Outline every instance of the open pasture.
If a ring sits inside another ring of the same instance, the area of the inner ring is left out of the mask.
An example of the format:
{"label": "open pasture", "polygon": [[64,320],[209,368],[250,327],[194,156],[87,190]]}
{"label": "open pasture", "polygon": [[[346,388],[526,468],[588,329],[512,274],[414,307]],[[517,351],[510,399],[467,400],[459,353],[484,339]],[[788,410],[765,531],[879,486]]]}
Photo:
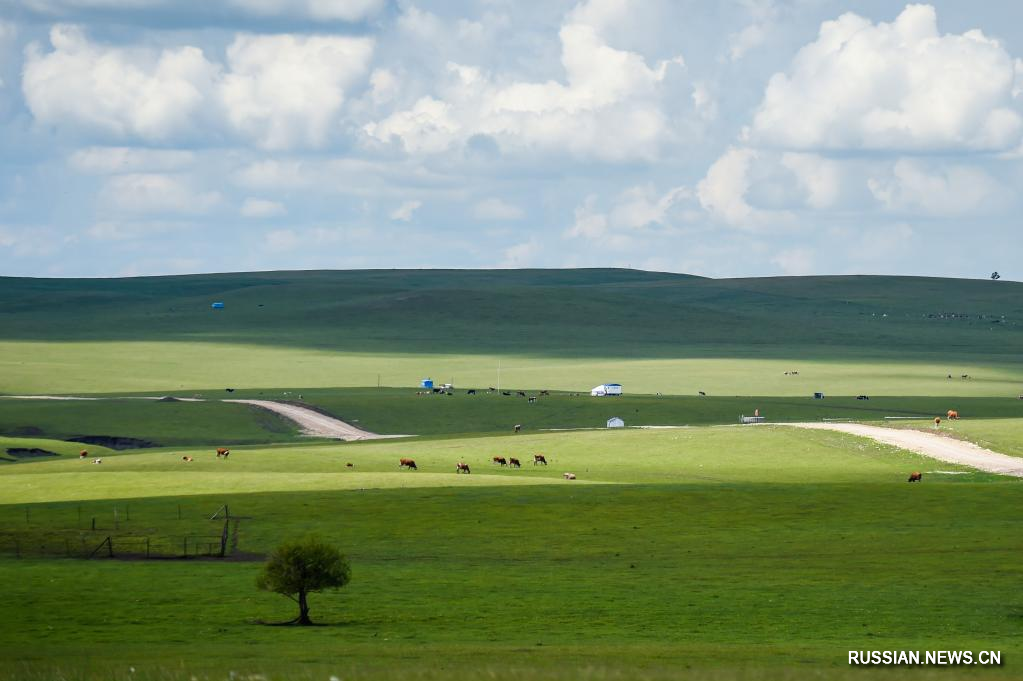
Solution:
{"label": "open pasture", "polygon": [[130,448],[223,443],[236,444],[286,442],[298,439],[298,430],[294,423],[266,410],[248,405],[219,402],[196,403],[192,402],[130,399],[76,400],[49,400],[0,398],[0,435],[41,437],[69,440],[92,438],[97,442],[114,437],[126,441],[117,448]]}
{"label": "open pasture", "polygon": [[216,342],[124,341],[96,342],[18,341],[0,340],[0,394],[76,394],[182,392],[186,394],[221,395],[226,387],[279,391],[282,385],[315,388],[387,386],[415,387],[424,376],[462,388],[544,389],[580,392],[604,382],[619,382],[632,394],[727,395],[809,396],[818,391],[834,395],[1000,396],[1013,398],[1023,393],[1023,366],[1011,358],[952,353],[908,357],[878,349],[873,357],[859,357],[838,347],[834,353],[842,358],[803,355],[795,345],[784,359],[749,356],[729,357],[730,347],[695,349],[680,345],[676,358],[644,358],[633,355],[592,357],[556,357],[522,354],[434,354],[415,352],[362,352]]}
{"label": "open pasture", "polygon": [[[211,494],[221,491],[228,494],[314,490],[355,490],[377,488],[536,484],[577,485],[589,482],[628,484],[735,484],[750,483],[805,484],[868,481],[902,482],[911,470],[931,470],[935,462],[863,439],[823,431],[810,433],[785,428],[737,427],[609,431],[412,441],[392,441],[235,449],[228,460],[217,460],[212,448],[126,454],[99,467],[72,459],[0,469],[0,498],[13,503]],[[520,469],[494,464],[493,456],[515,457],[523,464]],[[974,472],[949,478],[951,482],[991,479],[989,474]],[[418,471],[398,470],[399,458],[414,458]],[[470,463],[471,475],[455,474],[456,462]],[[533,464],[533,454],[542,453],[550,463],[546,466]],[[574,472],[578,480],[564,481],[563,472]],[[191,463],[183,461],[183,455],[195,458]],[[944,469],[957,470],[953,465],[941,464]]]}
{"label": "open pasture", "polygon": [[[314,596],[312,617],[326,626],[300,631],[258,625],[290,617],[291,602],[253,589],[258,564],[242,562],[0,559],[0,577],[7,585],[6,617],[19,623],[0,642],[0,678],[40,679],[60,668],[75,668],[69,679],[229,678],[231,672],[272,678],[459,679],[691,678],[740,679],[787,678],[794,666],[812,667],[816,678],[851,679],[845,661],[849,649],[941,649],[949,647],[1003,650],[1005,668],[948,670],[942,678],[1013,678],[1023,647],[1023,600],[1019,599],[1021,482],[983,474],[926,476],[924,484],[906,485],[905,471],[951,467],[842,434],[731,427],[655,431],[587,432],[402,443],[390,442],[238,450],[228,462],[197,460],[187,472],[203,478],[216,463],[265,480],[261,488],[228,488],[203,496],[177,490],[178,463],[159,451],[118,457],[113,464],[167,483],[165,487],[105,486],[113,468],[66,475],[78,462],[57,461],[0,468],[4,499],[32,477],[40,478],[32,493],[0,508],[5,527],[21,523],[26,532],[81,531],[77,517],[109,516],[112,506],[132,505],[126,532],[175,532],[174,507],[180,503],[191,517],[204,517],[226,502],[239,518],[238,550],[265,553],[283,537],[314,531],[343,547],[353,560],[355,579],[341,594]],[[381,480],[376,489],[280,489],[274,478],[299,472],[322,476],[351,459],[359,472]],[[538,448],[554,459],[549,469],[489,469],[461,477],[443,470],[456,460],[487,461],[493,453],[523,456]],[[415,456],[421,472],[397,472],[397,455]],[[575,483],[556,478],[569,465],[581,476]],[[431,486],[400,489],[404,482],[419,478]],[[103,495],[81,501],[88,489],[104,489]],[[518,478],[548,484],[502,485]],[[906,678],[930,678],[914,669]]]}

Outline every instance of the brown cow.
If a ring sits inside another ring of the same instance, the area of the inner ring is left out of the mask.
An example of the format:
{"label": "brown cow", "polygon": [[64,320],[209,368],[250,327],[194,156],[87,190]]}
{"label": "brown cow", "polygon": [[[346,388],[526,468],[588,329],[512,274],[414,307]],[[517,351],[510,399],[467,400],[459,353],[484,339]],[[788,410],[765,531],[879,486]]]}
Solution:
{"label": "brown cow", "polygon": [[934,425],[935,427],[939,427],[941,422],[941,417],[935,417],[934,420]]}
{"label": "brown cow", "polygon": [[947,413],[947,418],[950,420],[957,420],[959,419],[959,415],[957,410],[948,410]]}
{"label": "brown cow", "polygon": [[540,454],[535,454],[534,457],[533,465],[542,464],[546,466],[548,463],[544,455]]}
{"label": "brown cow", "polygon": [[354,468],[354,464],[350,462],[346,463],[346,468]]}
{"label": "brown cow", "polygon": [[185,455],[185,456],[181,457],[184,462],[191,462],[194,460],[193,457]]}
{"label": "brown cow", "polygon": [[456,465],[456,474],[463,473],[467,474],[471,474],[470,468],[468,464],[463,462],[457,462]]}
{"label": "brown cow", "polygon": [[918,472],[914,472],[909,475],[908,482],[912,483],[913,482],[918,482],[922,481],[922,473]]}
{"label": "brown cow", "polygon": [[512,467],[520,468],[522,466],[521,465],[520,461],[516,458],[509,458],[508,463],[509,466]]}
{"label": "brown cow", "polygon": [[217,458],[222,458],[220,457],[226,458],[229,456],[230,450],[226,448],[218,448],[216,451]]}
{"label": "brown cow", "polygon": [[79,454],[80,459],[84,460],[84,459],[88,457],[88,453],[87,450],[81,450]]}
{"label": "brown cow", "polygon": [[492,463],[501,465],[502,466],[506,466],[508,462],[506,458],[502,456],[494,456],[492,459]]}
{"label": "brown cow", "polygon": [[416,463],[413,459],[409,458],[401,458],[400,461],[399,468],[407,467],[410,470],[418,470]]}

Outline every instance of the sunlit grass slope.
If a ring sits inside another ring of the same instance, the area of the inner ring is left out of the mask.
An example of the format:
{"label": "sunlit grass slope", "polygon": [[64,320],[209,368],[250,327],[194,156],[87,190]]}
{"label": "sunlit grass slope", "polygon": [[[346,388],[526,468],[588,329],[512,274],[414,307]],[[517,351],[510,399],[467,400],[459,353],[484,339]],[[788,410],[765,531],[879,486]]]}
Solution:
{"label": "sunlit grass slope", "polygon": [[[1019,514],[1023,488],[1016,480],[981,474],[928,476],[922,484],[907,485],[904,472],[934,466],[925,459],[842,434],[734,427],[662,431],[590,432],[425,442],[242,449],[223,462],[202,451],[193,465],[161,452],[113,457],[109,468],[59,461],[0,467],[0,523],[23,536],[66,530],[92,543],[112,532],[113,508],[132,511],[118,531],[140,535],[174,532],[180,512],[195,526],[221,527],[207,517],[224,503],[238,516],[238,551],[264,553],[284,538],[314,531],[346,550],[354,564],[354,582],[339,595],[314,595],[312,617],[326,626],[303,630],[259,625],[292,617],[292,602],[254,589],[258,563],[0,559],[8,627],[0,641],[0,679],[70,678],[75,680],[229,678],[308,679],[633,679],[848,679],[847,650],[1001,649],[1006,665],[992,669],[941,669],[941,678],[1017,679],[1023,654]],[[349,460],[357,465],[350,478],[376,478],[385,489],[281,489],[290,476],[330,478]],[[259,487],[222,489],[206,496],[179,490],[181,475],[196,483],[225,474],[262,477]],[[499,470],[485,462],[494,454],[526,456],[539,449],[553,460],[549,469]],[[397,455],[414,455],[422,471],[396,471]],[[454,476],[452,463],[461,459],[478,466],[471,476]],[[398,489],[406,481],[426,478],[431,487]],[[580,475],[575,483],[557,479],[568,468]],[[144,475],[168,486],[139,487]],[[87,526],[93,516],[102,520],[96,533]],[[516,479],[549,484],[506,485]],[[121,475],[138,476],[129,484],[116,482]],[[877,678],[865,669],[854,678]]]}
{"label": "sunlit grass slope", "polygon": [[[503,386],[578,390],[609,379],[628,384],[632,391],[689,394],[702,390],[725,394],[804,394],[808,388],[835,393],[1009,395],[1023,384],[1019,358],[1023,347],[1023,283],[888,277],[827,277],[720,280],[624,270],[525,270],[521,271],[386,271],[261,273],[99,280],[0,279],[0,390],[7,392],[74,392],[304,386],[411,385],[424,375],[465,384],[497,385],[499,362]],[[783,381],[784,370],[809,371],[805,381]],[[972,374],[973,381],[945,382],[948,375]],[[209,308],[214,300],[226,302],[224,311]]]}

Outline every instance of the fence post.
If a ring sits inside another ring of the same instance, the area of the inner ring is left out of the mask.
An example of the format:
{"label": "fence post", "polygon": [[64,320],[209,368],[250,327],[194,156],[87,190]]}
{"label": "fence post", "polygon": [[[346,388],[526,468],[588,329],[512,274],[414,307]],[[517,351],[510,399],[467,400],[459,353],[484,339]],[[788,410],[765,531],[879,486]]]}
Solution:
{"label": "fence post", "polygon": [[225,557],[229,535],[229,528],[230,520],[228,517],[225,521],[221,536],[220,550],[219,557]]}
{"label": "fence post", "polygon": [[108,553],[108,557],[113,558],[114,554],[112,548],[112,540],[110,536],[108,536],[107,539]]}
{"label": "fence post", "polygon": [[92,516],[91,530],[94,531],[96,530],[96,518]]}

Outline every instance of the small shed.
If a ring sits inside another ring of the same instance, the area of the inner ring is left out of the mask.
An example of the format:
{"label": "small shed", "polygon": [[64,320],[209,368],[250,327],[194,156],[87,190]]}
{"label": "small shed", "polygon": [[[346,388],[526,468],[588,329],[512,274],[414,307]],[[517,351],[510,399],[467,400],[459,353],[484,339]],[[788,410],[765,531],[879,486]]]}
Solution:
{"label": "small shed", "polygon": [[433,380],[429,378],[425,378],[421,380],[421,388],[428,389],[432,389],[434,385]]}
{"label": "small shed", "polygon": [[607,428],[623,428],[625,425],[624,420],[616,416],[611,418],[607,422]]}
{"label": "small shed", "polygon": [[219,302],[214,302],[211,304],[211,308],[217,310],[226,308],[224,302],[221,302],[217,301]]}

